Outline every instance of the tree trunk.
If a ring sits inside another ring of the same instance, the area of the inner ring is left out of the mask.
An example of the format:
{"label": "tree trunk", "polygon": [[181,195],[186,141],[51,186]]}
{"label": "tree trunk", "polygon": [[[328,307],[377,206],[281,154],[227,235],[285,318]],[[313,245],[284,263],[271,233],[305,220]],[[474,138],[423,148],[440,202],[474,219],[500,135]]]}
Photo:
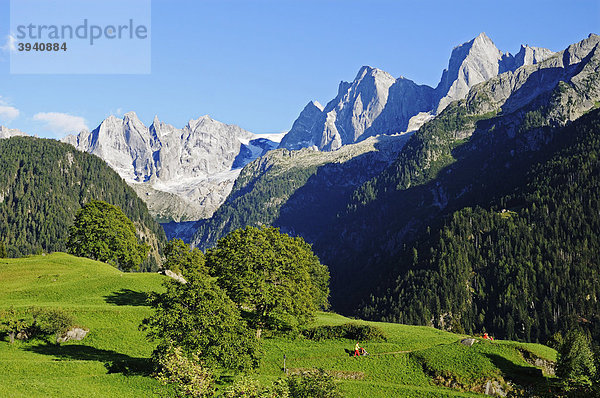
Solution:
{"label": "tree trunk", "polygon": [[259,339],[261,338],[262,329],[260,328],[259,327],[256,331],[256,338]]}
{"label": "tree trunk", "polygon": [[15,331],[10,331],[12,332],[9,332],[10,343],[12,344],[14,343],[15,335]]}

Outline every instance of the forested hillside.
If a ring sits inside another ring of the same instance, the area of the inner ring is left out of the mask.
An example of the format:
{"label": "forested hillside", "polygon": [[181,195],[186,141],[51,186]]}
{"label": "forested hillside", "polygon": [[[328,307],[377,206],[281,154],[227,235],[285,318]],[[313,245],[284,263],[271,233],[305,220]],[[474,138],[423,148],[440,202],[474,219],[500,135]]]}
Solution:
{"label": "forested hillside", "polygon": [[600,139],[600,111],[593,111],[557,133],[554,142],[538,156],[548,158],[523,171],[525,182],[509,194],[496,199],[488,206],[462,209],[451,215],[440,230],[431,233],[415,245],[406,249],[396,262],[396,279],[387,290],[383,289],[362,308],[362,313],[368,317],[406,323],[427,324],[470,332],[488,331],[502,338],[544,341],[553,333],[579,323],[600,335],[600,284],[598,278],[600,270]]}
{"label": "forested hillside", "polygon": [[163,229],[149,215],[146,206],[116,172],[109,167],[98,157],[75,150],[71,145],[52,140],[27,137],[15,137],[7,139],[0,140],[0,241],[7,245],[9,256],[18,256],[43,252],[64,251],[69,227],[72,223],[77,210],[92,199],[102,200],[121,208],[134,223],[139,237],[151,247],[151,258],[145,264],[146,269],[157,263],[159,248],[165,240]]}
{"label": "forested hillside", "polygon": [[377,287],[399,274],[391,270],[398,267],[407,272],[412,263],[398,263],[398,257],[422,235],[437,230],[445,217],[462,208],[478,206],[489,207],[492,200],[508,194],[525,182],[525,170],[545,157],[559,130],[599,104],[600,96],[600,67],[599,36],[592,36],[535,66],[519,68],[515,73],[506,73],[474,87],[465,99],[452,103],[439,115],[414,134],[391,166],[356,190],[345,212],[341,213],[328,232],[314,244],[315,251],[331,269],[332,303],[337,310],[349,313],[356,312],[360,302],[368,298]]}

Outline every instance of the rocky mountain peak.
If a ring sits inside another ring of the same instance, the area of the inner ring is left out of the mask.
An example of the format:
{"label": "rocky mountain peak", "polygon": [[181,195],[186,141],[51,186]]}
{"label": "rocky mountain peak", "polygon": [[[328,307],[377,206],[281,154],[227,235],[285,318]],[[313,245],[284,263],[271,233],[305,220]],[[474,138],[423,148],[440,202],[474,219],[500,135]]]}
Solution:
{"label": "rocky mountain peak", "polygon": [[515,62],[516,64],[514,69],[521,66],[526,65],[533,65],[541,62],[555,54],[553,51],[543,48],[536,47],[532,47],[528,45],[521,45],[519,52],[514,56]]}
{"label": "rocky mountain peak", "polygon": [[566,66],[575,64],[580,62],[590,54],[593,50],[597,48],[600,41],[600,36],[594,34],[590,34],[587,38],[577,43],[570,45],[563,53],[563,64]]}
{"label": "rocky mountain peak", "polygon": [[500,70],[500,64],[504,54],[498,49],[490,38],[486,34],[482,32],[475,38],[454,48],[449,61],[448,68],[444,70],[440,81],[436,89],[440,98],[436,113],[440,112],[451,102],[465,97],[470,88],[497,75]]}
{"label": "rocky mountain peak", "polygon": [[279,145],[280,148],[286,148],[291,150],[295,150],[307,147],[315,146],[319,141],[319,137],[313,134],[313,129],[318,119],[322,116],[324,108],[318,101],[310,101],[304,108],[294,123],[291,129],[282,139]]}

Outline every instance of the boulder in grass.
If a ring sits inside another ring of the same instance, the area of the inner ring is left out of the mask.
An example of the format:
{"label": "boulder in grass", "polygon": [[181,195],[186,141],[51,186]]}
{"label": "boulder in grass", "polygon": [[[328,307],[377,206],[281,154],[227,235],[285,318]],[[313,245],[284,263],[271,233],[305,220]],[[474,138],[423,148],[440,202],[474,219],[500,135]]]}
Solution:
{"label": "boulder in grass", "polygon": [[471,346],[478,341],[474,338],[465,338],[460,341],[461,343],[462,344],[470,347]]}
{"label": "boulder in grass", "polygon": [[89,331],[89,330],[78,327],[73,327],[57,338],[57,343],[62,343],[71,340],[82,340],[86,336]]}

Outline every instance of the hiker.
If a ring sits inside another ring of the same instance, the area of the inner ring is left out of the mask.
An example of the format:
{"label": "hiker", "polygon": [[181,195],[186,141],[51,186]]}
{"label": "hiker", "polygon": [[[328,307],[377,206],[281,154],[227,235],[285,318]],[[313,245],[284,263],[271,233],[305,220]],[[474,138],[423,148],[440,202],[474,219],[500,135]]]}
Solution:
{"label": "hiker", "polygon": [[485,334],[484,332],[483,339],[489,339],[487,331]]}

